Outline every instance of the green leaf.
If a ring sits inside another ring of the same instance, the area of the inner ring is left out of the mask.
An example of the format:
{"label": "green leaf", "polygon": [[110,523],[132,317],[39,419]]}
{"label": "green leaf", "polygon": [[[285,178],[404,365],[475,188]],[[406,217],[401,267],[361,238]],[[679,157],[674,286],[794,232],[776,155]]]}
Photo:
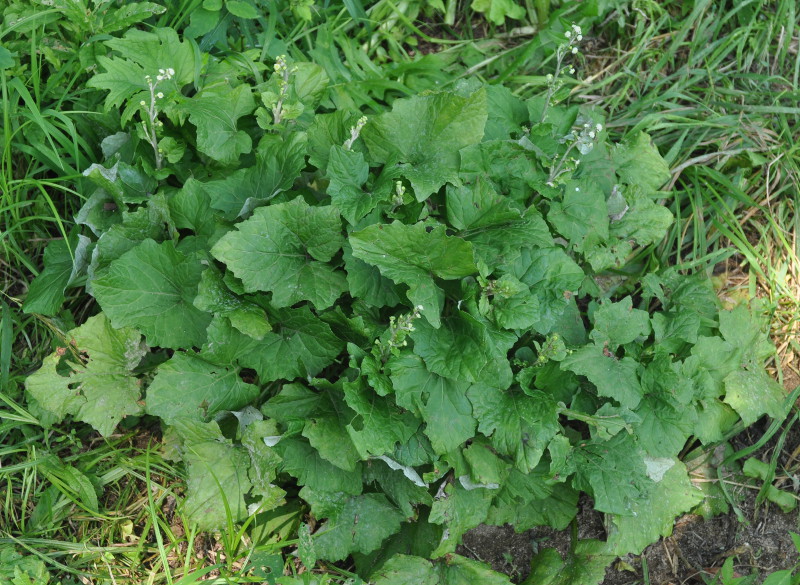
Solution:
{"label": "green leaf", "polygon": [[319,399],[314,410],[305,417],[302,434],[317,451],[321,457],[346,471],[354,471],[357,467],[361,458],[358,451],[348,435],[347,424],[355,418],[355,414],[345,402],[338,387],[331,385],[321,391]]}
{"label": "green leaf", "polygon": [[381,455],[393,453],[396,444],[405,444],[421,424],[411,412],[404,411],[376,393],[367,383],[364,377],[359,377],[355,381],[343,383],[345,402],[358,415],[347,421],[346,429],[361,457],[365,459],[371,455]]}
{"label": "green leaf", "polygon": [[594,312],[594,328],[589,336],[598,344],[609,342],[612,349],[634,341],[640,337],[647,337],[650,333],[650,320],[647,311],[632,308],[632,298],[628,295],[618,302],[605,302]]}
{"label": "green leaf", "polygon": [[229,12],[238,18],[249,19],[255,19],[259,17],[259,13],[253,5],[248,2],[240,0],[226,0],[225,5]]}
{"label": "green leaf", "polygon": [[724,381],[725,394],[724,401],[736,410],[745,425],[749,426],[765,414],[775,419],[782,420],[787,414],[786,394],[781,386],[763,369],[753,370],[739,370],[728,375]]}
{"label": "green leaf", "polygon": [[537,465],[549,442],[559,430],[557,404],[542,391],[532,391],[530,396],[518,390],[504,391],[493,387],[473,386],[468,392],[468,396],[473,406],[473,412],[479,423],[478,430],[486,436],[491,438],[492,444],[499,453],[513,458],[518,469],[527,474]]}
{"label": "green leaf", "polygon": [[308,130],[308,141],[309,163],[319,169],[327,169],[329,163],[328,158],[333,146],[342,146],[350,137],[350,128],[356,126],[360,114],[347,111],[342,108],[331,113],[322,113],[316,115]]}
{"label": "green leaf", "polygon": [[618,359],[612,355],[606,355],[602,346],[594,345],[587,345],[571,353],[561,363],[561,368],[586,377],[597,389],[598,395],[613,398],[628,409],[635,409],[639,403],[643,393],[637,374],[639,363],[629,357]]}
{"label": "green leaf", "polygon": [[438,547],[430,554],[434,558],[455,552],[456,547],[460,544],[464,533],[480,524],[486,519],[489,507],[496,492],[495,490],[483,488],[465,489],[460,482],[448,484],[445,489],[440,491],[432,506],[429,521],[445,527],[444,536]]}
{"label": "green leaf", "polygon": [[697,418],[694,406],[683,405],[672,400],[666,400],[660,397],[650,395],[646,395],[642,400],[636,412],[642,419],[636,426],[636,434],[642,446],[647,453],[656,457],[668,457],[680,452],[694,429]]}
{"label": "green leaf", "polygon": [[609,226],[608,211],[603,193],[593,180],[571,181],[564,186],[565,190],[563,200],[552,203],[547,218],[556,230],[570,242],[575,249],[585,252],[608,239],[609,233]]}
{"label": "green leaf", "polygon": [[471,4],[472,10],[483,13],[488,20],[499,26],[504,26],[506,18],[517,20],[521,20],[525,17],[526,13],[525,7],[515,3],[514,0],[473,0]]}
{"label": "green leaf", "polygon": [[328,308],[347,288],[344,273],[327,264],[342,247],[341,221],[335,209],[329,206],[311,207],[300,196],[291,201],[257,209],[249,220],[237,224],[237,230],[227,234],[213,246],[211,253],[228,267],[242,282],[247,292],[264,291],[273,292],[272,303],[274,307],[286,307],[303,300],[309,300],[319,309]]}
{"label": "green leaf", "polygon": [[487,103],[485,90],[479,90],[466,97],[452,93],[437,93],[396,100],[391,111],[370,120],[361,133],[374,163],[385,163],[393,159],[408,165],[404,173],[410,181],[418,201],[422,201],[435,192],[447,182],[458,184],[459,149],[482,141],[487,115]]}
{"label": "green leaf", "polygon": [[128,30],[122,38],[108,40],[104,43],[118,55],[112,58],[97,56],[98,63],[106,72],[97,74],[87,82],[88,86],[109,91],[105,104],[105,109],[119,108],[124,102],[139,92],[149,91],[145,75],[155,78],[161,69],[173,68],[175,72],[173,79],[159,82],[159,88],[164,94],[176,92],[183,86],[193,81],[195,72],[195,53],[190,41],[181,41],[175,31],[169,28],[157,28],[150,32],[134,29]]}
{"label": "green leaf", "polygon": [[532,571],[528,578],[524,581],[522,585],[597,585],[604,580],[607,568],[616,557],[614,553],[609,553],[606,542],[594,540],[579,540],[565,561],[556,549],[550,548],[544,549],[535,556],[532,562]]}
{"label": "green leaf", "polygon": [[330,150],[326,175],[330,181],[327,191],[331,198],[333,205],[340,210],[341,214],[350,224],[354,225],[372,210],[386,194],[378,192],[365,192],[362,188],[369,176],[369,167],[362,153],[350,150],[345,150],[342,146],[333,145]]}
{"label": "green leaf", "polygon": [[362,482],[362,467],[359,463],[353,471],[346,471],[334,465],[322,458],[306,440],[298,437],[283,437],[274,448],[283,459],[282,470],[296,478],[299,485],[307,486],[315,491],[324,492],[342,492],[355,495],[361,493],[363,487]]}
{"label": "green leaf", "polygon": [[610,235],[623,240],[633,240],[640,246],[645,246],[662,240],[674,219],[672,213],[664,205],[659,205],[651,199],[636,186],[625,189],[625,193],[628,209],[620,219],[611,221]]}
{"label": "green leaf", "polygon": [[109,265],[127,252],[146,240],[154,240],[160,242],[167,238],[167,227],[170,223],[170,218],[164,208],[159,203],[164,201],[159,197],[154,199],[147,205],[132,212],[122,211],[122,223],[112,226],[100,236],[92,256],[92,261],[88,271],[89,280],[87,284],[87,291],[92,292],[92,286],[95,279],[105,272]]}
{"label": "green leaf", "polygon": [[411,335],[414,342],[414,352],[422,358],[430,371],[441,376],[503,389],[510,385],[513,377],[509,363],[507,353],[516,340],[516,336],[507,332],[494,329],[478,321],[465,312],[458,311],[452,316],[444,319],[440,328],[436,329],[424,321],[417,322],[415,331]]}
{"label": "green leaf", "polygon": [[15,63],[12,53],[6,48],[0,45],[0,70],[4,70],[13,67]]}
{"label": "green leaf", "polygon": [[488,117],[485,129],[484,141],[499,140],[505,140],[520,133],[523,125],[527,125],[529,120],[528,111],[524,102],[514,95],[509,88],[499,85],[487,85],[485,89],[487,94],[488,110]]}
{"label": "green leaf", "polygon": [[157,373],[147,390],[146,413],[160,417],[167,425],[177,418],[200,421],[207,420],[217,412],[237,410],[254,401],[259,392],[258,387],[244,382],[239,378],[238,370],[225,370],[189,353],[176,353],[170,360],[158,367]]}
{"label": "green leaf", "polygon": [[207,193],[213,208],[222,211],[227,219],[232,221],[239,217],[244,217],[257,207],[265,204],[279,194],[291,188],[305,166],[306,139],[304,133],[296,132],[287,139],[274,135],[267,135],[262,138],[257,148],[255,165],[229,173],[225,178],[202,183],[202,187]]}
{"label": "green leaf", "polygon": [[228,229],[223,225],[221,216],[211,208],[211,201],[208,186],[193,178],[188,178],[182,188],[169,198],[168,203],[171,218],[177,228],[192,230],[195,235],[206,240],[209,246],[214,244]]}
{"label": "green leaf", "polygon": [[251,152],[252,140],[246,132],[237,128],[238,119],[252,112],[256,105],[250,86],[245,83],[234,88],[202,91],[193,97],[178,104],[175,111],[187,116],[189,121],[197,127],[197,147],[200,152],[223,164],[230,165],[237,163],[241,155]]}
{"label": "green leaf", "polygon": [[407,477],[402,469],[392,469],[385,461],[373,460],[365,470],[364,475],[364,480],[367,484],[375,482],[380,486],[381,490],[400,510],[406,519],[412,521],[416,519],[417,514],[416,510],[420,505],[431,506],[433,499],[425,485],[419,485]]}
{"label": "green leaf", "polygon": [[633,503],[631,509],[632,515],[610,515],[608,536],[609,552],[621,556],[629,553],[639,555],[645,547],[661,538],[671,535],[676,517],[692,509],[702,501],[703,493],[690,482],[685,465],[677,459],[645,459],[653,483],[648,494]]}
{"label": "green leaf", "polygon": [[138,331],[128,328],[114,328],[103,313],[88,319],[84,325],[70,331],[66,337],[71,341],[67,348],[46,357],[40,369],[26,379],[25,386],[28,393],[42,408],[56,416],[60,420],[68,414],[91,425],[104,436],[110,436],[124,416],[141,414],[142,409],[138,402],[141,391],[139,381],[132,373],[147,351]]}
{"label": "green leaf", "polygon": [[630,136],[622,142],[616,145],[612,153],[612,161],[616,168],[616,172],[622,182],[631,185],[638,185],[648,194],[655,191],[665,183],[670,177],[669,167],[661,156],[648,135],[642,131],[633,136]]}
{"label": "green leaf", "polygon": [[626,433],[619,433],[607,441],[595,441],[584,443],[574,449],[573,456],[577,472],[572,484],[577,488],[589,492],[593,496],[596,510],[622,516],[632,516],[633,506],[647,494],[652,482],[646,475],[646,467],[640,450],[632,438]]}
{"label": "green leaf", "polygon": [[0,549],[0,585],[46,585],[50,583],[51,576],[45,565],[39,557],[32,555],[23,555],[15,551],[14,547],[4,544]]}
{"label": "green leaf", "polygon": [[273,330],[265,334],[261,343],[249,350],[239,358],[241,365],[257,369],[261,383],[282,379],[292,380],[299,377],[304,378],[316,375],[332,362],[344,348],[344,342],[335,336],[327,324],[314,315],[306,305],[294,309],[284,309],[276,311],[270,320],[273,324]]}
{"label": "green leaf", "polygon": [[402,287],[380,273],[378,268],[354,257],[350,245],[345,243],[343,257],[345,264],[350,295],[364,300],[367,304],[377,307],[389,306],[394,307],[402,302]]}
{"label": "green leaf", "polygon": [[175,419],[174,423],[179,434],[183,439],[183,459],[187,466],[188,476],[188,494],[183,506],[191,522],[196,524],[198,529],[210,531],[226,527],[229,522],[239,522],[247,516],[247,506],[244,498],[252,486],[247,474],[251,462],[246,449],[233,445],[231,441],[223,436],[216,421],[204,423],[194,420]]}
{"label": "green leaf", "polygon": [[540,472],[534,471],[529,474],[524,474],[514,467],[497,494],[487,516],[486,522],[493,525],[511,524],[518,532],[541,526],[549,526],[558,530],[565,529],[576,515],[579,493],[566,484],[552,484],[548,477]]}
{"label": "green leaf", "polygon": [[480,258],[489,266],[511,263],[524,247],[548,247],[553,245],[553,240],[548,227],[539,213],[532,207],[526,212],[517,209],[508,198],[499,196],[489,182],[479,176],[472,183],[458,187],[448,186],[446,193],[447,217],[450,224],[459,230],[459,236],[472,243],[476,254]]}
{"label": "green leaf", "polygon": [[436,561],[430,561],[422,558],[399,554],[392,558],[371,578],[375,580],[375,585],[400,585],[404,584],[425,585],[510,585],[511,583],[507,576],[494,572],[485,564],[453,554]]}
{"label": "green leaf", "polygon": [[115,327],[136,326],[146,336],[150,345],[176,349],[202,346],[211,316],[194,307],[193,302],[203,268],[196,257],[187,256],[177,251],[172,241],[167,241],[160,244],[148,239],[124,254],[110,264],[108,271],[91,284],[95,296]]}
{"label": "green leaf", "polygon": [[87,236],[79,235],[69,241],[63,240],[54,240],[45,248],[44,257],[44,268],[29,286],[23,305],[23,313],[37,313],[45,315],[54,315],[60,311],[65,299],[65,291],[68,286],[77,280],[86,269],[89,261],[89,254],[91,241]]}
{"label": "green leaf", "polygon": [[414,304],[423,306],[422,313],[434,326],[438,326],[443,300],[442,292],[433,280],[434,276],[447,280],[458,279],[476,272],[471,244],[456,237],[447,236],[445,226],[438,226],[429,232],[424,224],[405,225],[396,221],[388,225],[373,225],[350,235],[353,256],[377,267],[383,275],[395,281],[409,285],[408,297]]}
{"label": "green leaf", "polygon": [[240,298],[228,289],[224,283],[223,278],[213,267],[209,267],[202,273],[197,296],[194,301],[195,306],[204,311],[222,315],[228,318],[233,326],[241,332],[257,340],[261,340],[271,329],[264,310],[257,305]]}
{"label": "green leaf", "polygon": [[474,435],[476,422],[472,414],[472,406],[467,397],[469,383],[440,376],[430,371],[419,357],[413,355],[406,354],[393,359],[386,365],[391,372],[391,378],[398,406],[417,413],[426,423],[424,431],[429,438],[435,451],[440,454],[444,454],[458,447]]}
{"label": "green leaf", "polygon": [[[331,496],[339,500],[335,502],[336,512],[325,521],[314,535],[314,546],[319,557],[331,561],[343,560],[352,552],[368,553],[380,547],[382,542],[389,536],[397,532],[403,519],[402,514],[381,494],[366,494],[351,496],[337,494]],[[315,498],[307,489],[303,489],[303,495],[311,504],[314,510]]]}

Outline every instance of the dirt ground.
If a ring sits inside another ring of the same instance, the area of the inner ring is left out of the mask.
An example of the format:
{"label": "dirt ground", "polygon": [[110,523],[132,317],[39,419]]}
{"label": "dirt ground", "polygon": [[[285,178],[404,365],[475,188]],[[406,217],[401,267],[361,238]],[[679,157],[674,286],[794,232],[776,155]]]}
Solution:
{"label": "dirt ground", "polygon": [[[714,576],[727,558],[733,557],[735,574],[742,576],[757,572],[762,580],[773,571],[794,567],[800,560],[789,531],[800,532],[800,519],[797,509],[787,515],[773,504],[756,506],[756,499],[761,483],[732,475],[728,480],[728,490],[737,502],[744,521],[740,521],[733,511],[708,519],[689,514],[677,519],[672,535],[651,545],[640,555],[630,555],[615,562],[606,571],[603,585],[630,585],[645,583],[642,565],[646,567],[651,585],[696,585],[713,582]],[[531,561],[536,551],[542,548],[556,548],[564,557],[569,550],[571,538],[569,529],[561,532],[545,528],[538,528],[516,535],[511,527],[480,526],[465,535],[459,553],[491,564],[495,570],[508,574],[515,583],[521,582],[530,573]],[[786,432],[779,459],[774,486],[797,495],[800,470],[797,459],[800,452],[800,424],[796,424]],[[578,538],[606,539],[602,515],[594,511],[588,496],[581,500],[578,518]],[[762,420],[731,441],[733,449],[738,451],[756,443],[766,430],[770,421]],[[765,446],[751,455],[768,462],[781,436],[780,430]]]}

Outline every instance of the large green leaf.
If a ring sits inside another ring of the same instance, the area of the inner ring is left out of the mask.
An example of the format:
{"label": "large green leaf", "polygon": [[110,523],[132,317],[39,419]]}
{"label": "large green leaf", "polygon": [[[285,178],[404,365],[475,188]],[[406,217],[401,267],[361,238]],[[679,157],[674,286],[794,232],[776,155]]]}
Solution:
{"label": "large green leaf", "polygon": [[475,253],[490,267],[511,262],[519,255],[521,249],[525,247],[548,247],[554,245],[549,229],[540,214],[532,207],[525,212],[514,206],[509,198],[500,196],[486,179],[479,176],[472,183],[458,187],[447,186],[447,215],[449,223],[459,230],[458,235],[471,243],[475,249]]}
{"label": "large green leaf", "polygon": [[390,559],[373,577],[376,585],[402,585],[406,584],[423,585],[510,585],[511,583],[507,576],[494,572],[485,564],[453,554],[436,561],[430,561],[422,558],[399,554]]}
{"label": "large green leaf", "polygon": [[38,313],[46,315],[54,315],[59,311],[65,299],[65,289],[78,278],[88,265],[91,240],[87,236],[80,235],[75,238],[70,238],[69,242],[65,240],[56,240],[47,245],[44,254],[44,268],[29,286],[23,307],[24,313]]}
{"label": "large green leaf", "polygon": [[740,416],[745,425],[753,424],[756,420],[765,414],[773,418],[781,420],[785,417],[788,406],[786,402],[786,394],[781,386],[764,370],[760,368],[756,370],[741,370],[730,374],[724,379],[725,395],[724,402],[730,405]]}
{"label": "large green leaf", "polygon": [[176,353],[170,360],[160,366],[155,377],[147,390],[146,413],[160,417],[167,425],[177,418],[200,420],[206,420],[219,411],[240,409],[253,401],[259,395],[258,387],[240,380],[238,370],[228,370],[215,365],[189,353]]}
{"label": "large green leaf", "polygon": [[622,182],[631,185],[639,185],[648,194],[662,186],[670,177],[669,167],[661,156],[648,135],[643,132],[639,132],[618,145],[613,149],[612,158],[616,171]]}
{"label": "large green leaf", "polygon": [[677,459],[664,458],[662,459],[645,459],[649,475],[654,482],[647,496],[634,502],[631,509],[633,515],[622,516],[613,514],[610,518],[608,540],[610,552],[617,555],[640,554],[645,547],[661,538],[671,535],[675,517],[690,510],[702,501],[704,493],[690,482],[685,465]]}
{"label": "large green leaf", "polygon": [[190,41],[181,41],[176,31],[169,28],[157,28],[150,32],[134,29],[127,30],[124,37],[106,41],[107,45],[118,55],[111,58],[100,56],[96,59],[105,72],[97,74],[88,81],[86,85],[109,91],[105,103],[105,109],[118,108],[136,93],[146,91],[148,87],[145,76],[149,75],[154,81],[160,69],[172,69],[176,72],[171,80],[160,82],[159,89],[165,94],[175,91],[194,80],[195,70],[195,52]]}
{"label": "large green leaf", "polygon": [[535,556],[532,563],[532,571],[528,578],[524,581],[522,585],[597,585],[604,580],[606,569],[618,555],[608,552],[608,546],[605,542],[594,540],[579,540],[565,561],[556,549],[550,548],[544,549]]}
{"label": "large green leaf", "polygon": [[600,440],[583,443],[572,452],[577,472],[573,483],[576,488],[589,492],[593,495],[596,510],[623,516],[629,516],[633,514],[632,506],[646,496],[652,482],[646,475],[646,468],[641,450],[627,433],[620,432],[606,442]]}
{"label": "large green leaf", "polygon": [[329,517],[319,528],[314,537],[314,548],[320,558],[332,561],[343,560],[352,552],[368,553],[380,547],[384,539],[398,531],[403,518],[402,514],[381,494],[366,494],[351,496],[344,494],[317,494],[304,488],[302,496],[311,503],[312,511],[316,512],[315,507],[320,499],[327,499],[322,508]]}
{"label": "large green leaf", "polygon": [[579,493],[568,485],[561,483],[554,484],[543,474],[535,471],[525,475],[517,469],[512,469],[496,496],[487,516],[487,523],[495,525],[511,524],[517,532],[545,525],[561,530],[567,527],[576,514]]}
{"label": "large green leaf", "polygon": [[343,383],[344,398],[350,408],[358,414],[345,424],[347,431],[362,459],[372,455],[384,455],[393,452],[396,444],[404,444],[414,433],[420,425],[419,420],[410,412],[400,409],[389,400],[377,394],[362,376],[352,382]]}
{"label": "large green leaf", "polygon": [[213,246],[211,253],[228,267],[243,283],[247,292],[266,291],[273,293],[272,304],[276,307],[286,307],[303,300],[309,300],[319,309],[328,308],[347,288],[345,274],[328,263],[342,247],[341,220],[333,207],[310,207],[301,196],[289,202],[256,209],[251,218],[237,225],[237,230],[227,234]]}
{"label": "large green leaf", "polygon": [[344,348],[344,342],[333,333],[329,325],[314,315],[306,305],[293,309],[281,309],[274,312],[270,319],[274,325],[273,330],[265,334],[261,342],[248,348],[247,352],[239,356],[240,365],[256,369],[262,382],[284,379],[306,378],[317,374],[330,364]]}
{"label": "large green leaf", "polygon": [[307,441],[300,437],[287,437],[281,439],[274,448],[283,459],[282,470],[296,478],[299,485],[307,486],[316,491],[323,492],[343,492],[349,494],[360,494],[362,490],[362,465],[358,464],[354,471],[346,471],[323,459]]}
{"label": "large green leaf", "polygon": [[444,490],[440,490],[432,506],[429,521],[433,523],[442,524],[445,528],[444,537],[432,554],[434,558],[455,552],[456,547],[460,544],[464,533],[477,526],[485,520],[493,498],[496,493],[495,489],[488,489],[484,487],[478,487],[471,489],[464,488],[460,482],[447,484]]}
{"label": "large green leaf", "polygon": [[619,359],[605,351],[600,345],[587,345],[569,354],[561,363],[561,368],[584,376],[596,386],[599,395],[609,397],[614,399],[627,408],[635,409],[639,403],[643,392],[638,377],[637,372],[639,365],[634,359],[627,357]]}
{"label": "large green leaf", "polygon": [[247,517],[247,507],[245,497],[252,487],[247,472],[250,465],[250,459],[246,449],[235,445],[223,436],[217,423],[213,421],[204,423],[194,420],[176,419],[174,422],[176,430],[183,440],[182,451],[183,459],[187,466],[188,478],[188,495],[183,506],[191,522],[196,524],[200,530],[217,530],[226,527],[229,521],[238,522]]}
{"label": "large green leaf", "polygon": [[447,280],[462,278],[476,272],[471,244],[459,238],[447,236],[445,226],[437,226],[431,230],[423,224],[406,225],[396,221],[388,225],[373,225],[351,234],[349,239],[354,257],[378,268],[384,276],[409,286],[408,297],[414,304],[423,306],[422,313],[434,326],[438,326],[443,302],[443,293],[433,280],[434,276]]}
{"label": "large green leaf", "polygon": [[378,203],[388,192],[365,191],[362,187],[366,182],[369,176],[369,166],[364,157],[363,153],[345,149],[338,145],[333,145],[330,150],[326,175],[330,181],[327,191],[331,197],[333,205],[341,211],[342,215],[349,223],[354,225],[375,207]]}
{"label": "large green leaf", "polygon": [[478,430],[492,440],[492,444],[499,453],[513,458],[516,465],[522,472],[528,473],[537,465],[549,442],[560,429],[558,422],[558,406],[545,392],[533,391],[529,395],[517,390],[502,390],[488,386],[473,386],[468,392],[468,396],[473,406],[474,415],[479,423]]}
{"label": "large green leaf", "polygon": [[196,257],[185,255],[176,250],[171,240],[160,244],[148,239],[124,254],[110,264],[106,273],[93,281],[93,290],[95,296],[115,327],[136,327],[144,333],[150,345],[176,349],[202,345],[211,316],[194,307],[193,302],[203,268]]}
{"label": "large green leaf", "polygon": [[25,385],[28,393],[41,407],[59,419],[69,415],[88,423],[104,436],[112,434],[124,416],[141,414],[142,408],[138,401],[140,397],[140,382],[132,373],[146,353],[146,348],[138,331],[128,328],[114,328],[103,313],[87,319],[86,323],[68,333],[69,346],[46,357],[40,369],[26,379]]}
{"label": "large green leaf", "polygon": [[256,106],[251,87],[245,83],[234,88],[205,90],[178,105],[177,111],[187,116],[189,120],[197,129],[197,149],[222,164],[231,165],[237,163],[240,156],[251,151],[252,141],[249,134],[237,128],[237,122],[241,117],[251,113]]}
{"label": "large green leaf", "polygon": [[223,212],[225,217],[230,220],[245,216],[258,206],[264,205],[280,193],[292,187],[305,165],[306,138],[304,134],[298,132],[285,139],[274,135],[267,135],[262,138],[257,148],[255,165],[237,170],[220,179],[216,179],[202,184],[202,189],[206,192],[212,207]]}
{"label": "large green leaf", "polygon": [[524,18],[526,14],[525,7],[516,3],[512,0],[473,0],[471,4],[472,10],[483,13],[488,20],[499,26],[505,25],[505,18],[520,20]]}
{"label": "large green leaf", "polygon": [[391,360],[388,364],[398,406],[419,414],[426,424],[424,431],[429,438],[436,453],[444,454],[460,446],[465,441],[474,436],[476,422],[472,414],[472,407],[467,397],[468,382],[458,381],[432,373],[418,356],[406,354]]}
{"label": "large green leaf", "polygon": [[361,135],[368,147],[372,161],[376,163],[385,163],[392,159],[409,165],[404,172],[411,182],[417,201],[422,201],[448,182],[458,184],[459,149],[478,143],[482,139],[487,118],[487,103],[485,91],[481,89],[465,97],[452,93],[441,92],[394,101],[392,111],[370,120],[363,130]]}
{"label": "large green leaf", "polygon": [[414,352],[422,358],[430,371],[444,377],[506,389],[511,384],[512,374],[507,354],[517,337],[510,333],[494,329],[464,312],[457,312],[451,317],[444,319],[440,328],[436,330],[426,322],[419,322],[411,336],[414,341]]}
{"label": "large green leaf", "polygon": [[646,337],[650,332],[650,320],[647,311],[632,308],[632,300],[629,295],[618,302],[607,302],[603,304],[594,312],[594,328],[589,336],[598,343],[610,342],[613,350],[619,345],[630,343],[640,337]]}

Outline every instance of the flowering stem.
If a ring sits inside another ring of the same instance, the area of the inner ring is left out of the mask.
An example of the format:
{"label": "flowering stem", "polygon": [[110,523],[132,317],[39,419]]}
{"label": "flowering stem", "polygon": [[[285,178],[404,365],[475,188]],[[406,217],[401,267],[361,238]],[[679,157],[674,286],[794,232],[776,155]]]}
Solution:
{"label": "flowering stem", "polygon": [[154,150],[155,164],[157,170],[161,170],[163,163],[163,155],[158,145],[157,128],[164,125],[158,118],[157,99],[162,99],[165,95],[161,92],[155,92],[159,82],[171,79],[174,75],[174,69],[168,68],[166,69],[159,69],[159,73],[156,78],[156,82],[154,84],[150,75],[145,76],[150,95],[149,105],[143,99],[139,105],[146,107],[146,118],[142,123],[146,139]]}

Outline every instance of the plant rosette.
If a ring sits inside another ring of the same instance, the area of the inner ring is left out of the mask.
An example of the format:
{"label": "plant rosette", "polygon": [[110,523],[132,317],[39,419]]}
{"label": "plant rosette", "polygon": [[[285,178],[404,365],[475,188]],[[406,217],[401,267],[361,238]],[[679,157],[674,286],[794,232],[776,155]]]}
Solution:
{"label": "plant rosette", "polygon": [[[565,528],[576,515],[579,494],[585,491],[607,519],[608,541],[581,544],[583,555],[604,566],[616,555],[635,553],[671,530],[673,518],[697,506],[702,497],[678,457],[687,442],[714,443],[736,422],[785,414],[784,393],[763,368],[772,351],[761,322],[744,307],[722,311],[709,282],[671,270],[643,274],[636,254],[661,239],[674,218],[661,204],[669,169],[645,133],[612,145],[595,111],[519,99],[506,89],[473,81],[395,101],[382,112],[332,110],[332,87],[318,66],[284,59],[272,68],[202,55],[168,28],[106,41],[112,52],[90,83],[108,91],[107,109],[123,108],[123,130],[102,142],[106,158],[86,172],[89,198],[76,219],[84,228],[82,253],[69,263],[55,246],[43,274],[62,290],[82,278],[102,311],[66,336],[70,342],[27,379],[28,397],[45,423],[72,417],[109,436],[124,417],[150,415],[163,421],[167,446],[183,459],[189,476],[185,510],[201,529],[215,529],[279,507],[298,497],[317,523],[304,548],[305,557],[333,561],[353,557],[359,574],[380,583],[507,583],[506,578],[454,553],[464,533],[481,523]],[[253,71],[272,71],[264,82],[254,80]],[[160,68],[170,74],[151,88]]]}

